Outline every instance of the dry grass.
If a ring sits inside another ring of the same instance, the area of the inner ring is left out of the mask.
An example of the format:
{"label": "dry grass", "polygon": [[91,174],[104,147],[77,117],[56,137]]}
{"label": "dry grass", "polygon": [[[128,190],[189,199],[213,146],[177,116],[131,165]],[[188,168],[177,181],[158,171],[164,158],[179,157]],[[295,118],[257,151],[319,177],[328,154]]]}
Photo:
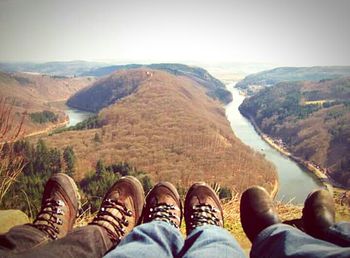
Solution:
{"label": "dry grass", "polygon": [[[240,214],[239,210],[240,202],[238,198],[235,198],[228,202],[223,205],[224,209],[225,223],[225,228],[235,237],[242,247],[244,249],[251,249],[251,244],[249,240],[246,236],[243,230],[240,220]],[[302,207],[293,205],[289,203],[288,204],[276,203],[276,207],[279,215],[282,221],[296,219],[301,217],[301,211]]]}

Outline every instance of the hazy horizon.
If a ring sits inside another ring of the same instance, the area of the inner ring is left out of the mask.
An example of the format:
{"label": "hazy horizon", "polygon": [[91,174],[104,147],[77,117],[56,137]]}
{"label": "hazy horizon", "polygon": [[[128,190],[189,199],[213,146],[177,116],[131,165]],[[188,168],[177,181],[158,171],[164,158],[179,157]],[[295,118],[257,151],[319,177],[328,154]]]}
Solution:
{"label": "hazy horizon", "polygon": [[1,37],[0,62],[39,62],[80,60],[113,63],[145,63],[176,62],[194,64],[256,63],[289,66],[342,65],[350,65],[350,32],[347,27],[350,23],[348,12],[350,4],[347,0],[327,1],[322,0],[296,1],[271,0],[265,1],[245,1],[225,0],[213,1],[185,0],[175,1],[153,0],[139,2],[135,0],[76,1],[16,0],[0,0],[0,32]]}

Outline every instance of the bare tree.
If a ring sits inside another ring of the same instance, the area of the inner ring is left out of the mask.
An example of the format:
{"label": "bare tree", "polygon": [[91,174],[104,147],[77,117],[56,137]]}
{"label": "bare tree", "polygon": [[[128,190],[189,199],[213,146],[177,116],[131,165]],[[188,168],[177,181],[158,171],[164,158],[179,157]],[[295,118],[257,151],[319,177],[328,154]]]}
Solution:
{"label": "bare tree", "polygon": [[22,157],[15,154],[13,149],[13,145],[14,141],[20,138],[22,130],[25,114],[23,116],[19,124],[16,127],[16,123],[11,115],[13,103],[7,104],[5,99],[3,97],[0,101],[0,205],[2,204],[4,196],[5,196],[9,189],[23,169],[24,161]]}

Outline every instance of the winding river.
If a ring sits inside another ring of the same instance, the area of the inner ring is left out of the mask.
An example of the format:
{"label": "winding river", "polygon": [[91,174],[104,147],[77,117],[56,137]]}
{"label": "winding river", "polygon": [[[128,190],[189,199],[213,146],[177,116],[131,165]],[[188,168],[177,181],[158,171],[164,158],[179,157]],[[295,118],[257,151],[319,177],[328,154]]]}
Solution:
{"label": "winding river", "polygon": [[291,201],[292,203],[299,204],[303,203],[310,191],[321,186],[321,184],[313,175],[302,168],[296,163],[283,155],[268,144],[258,135],[253,126],[246,118],[242,116],[238,109],[238,108],[243,101],[245,97],[239,94],[239,91],[234,87],[235,83],[227,84],[227,89],[232,93],[233,101],[226,106],[226,115],[236,136],[243,142],[255,150],[262,153],[266,158],[274,164],[277,170],[279,181],[279,191],[276,198],[285,202]]}
{"label": "winding river", "polygon": [[[246,118],[242,116],[238,109],[239,105],[243,102],[244,96],[240,95],[238,90],[234,87],[235,83],[227,84],[227,89],[232,93],[233,101],[226,106],[226,115],[236,136],[243,142],[255,150],[265,155],[266,159],[272,162],[275,166],[277,170],[279,179],[279,191],[276,198],[285,202],[291,201],[292,203],[299,204],[303,203],[309,192],[316,188],[321,186],[320,182],[310,173],[306,171],[293,161],[280,153],[265,142],[258,134],[250,122]],[[73,126],[93,115],[93,113],[67,107],[65,112],[69,117],[69,124],[66,126]]]}

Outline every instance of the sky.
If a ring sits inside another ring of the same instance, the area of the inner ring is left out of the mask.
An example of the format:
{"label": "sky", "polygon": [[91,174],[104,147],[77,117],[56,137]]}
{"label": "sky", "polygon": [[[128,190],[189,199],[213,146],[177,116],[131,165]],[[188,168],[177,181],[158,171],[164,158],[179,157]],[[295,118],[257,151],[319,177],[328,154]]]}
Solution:
{"label": "sky", "polygon": [[235,62],[252,63],[269,63],[294,66],[329,65],[350,65],[350,1],[342,0],[211,0],[81,0],[0,0],[0,62],[29,61],[36,62],[82,60],[120,63],[137,62],[150,63],[155,62],[230,63]]}

